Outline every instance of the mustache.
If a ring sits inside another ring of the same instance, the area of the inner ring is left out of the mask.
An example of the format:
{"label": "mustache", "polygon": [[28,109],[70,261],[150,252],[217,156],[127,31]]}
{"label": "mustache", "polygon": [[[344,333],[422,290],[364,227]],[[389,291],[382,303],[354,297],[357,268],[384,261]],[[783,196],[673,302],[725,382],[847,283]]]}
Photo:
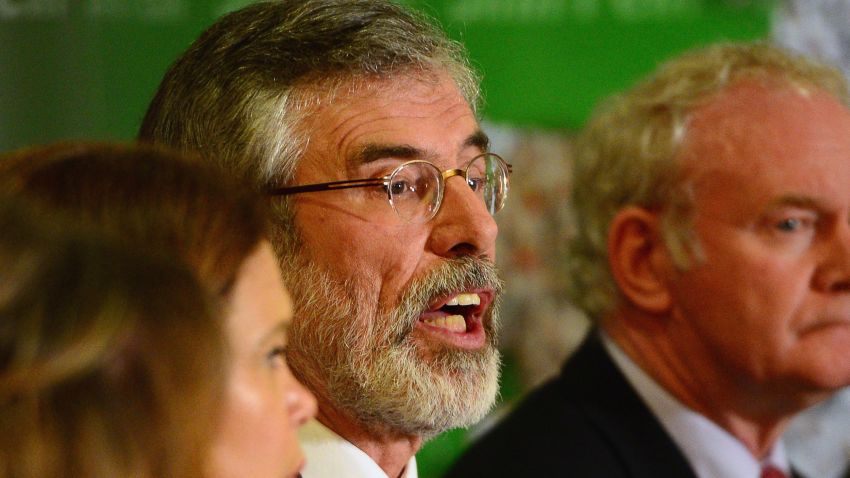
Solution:
{"label": "mustache", "polygon": [[413,280],[395,309],[395,319],[391,322],[398,326],[394,339],[394,343],[401,343],[412,331],[422,312],[428,309],[435,297],[447,295],[461,291],[476,289],[492,289],[494,293],[494,300],[486,314],[485,323],[493,320],[493,311],[498,309],[504,284],[493,261],[472,256],[462,256],[457,258],[446,259],[423,276]]}

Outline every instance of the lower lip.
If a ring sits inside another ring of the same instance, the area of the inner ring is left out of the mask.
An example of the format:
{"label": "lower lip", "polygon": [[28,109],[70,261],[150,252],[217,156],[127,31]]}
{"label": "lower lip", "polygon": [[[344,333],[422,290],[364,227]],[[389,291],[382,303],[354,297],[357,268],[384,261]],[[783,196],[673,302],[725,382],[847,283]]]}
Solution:
{"label": "lower lip", "polygon": [[481,323],[475,320],[467,320],[467,330],[464,332],[453,332],[446,329],[434,326],[421,320],[417,322],[416,329],[432,339],[443,343],[451,347],[466,350],[478,350],[485,346],[486,338],[486,333]]}

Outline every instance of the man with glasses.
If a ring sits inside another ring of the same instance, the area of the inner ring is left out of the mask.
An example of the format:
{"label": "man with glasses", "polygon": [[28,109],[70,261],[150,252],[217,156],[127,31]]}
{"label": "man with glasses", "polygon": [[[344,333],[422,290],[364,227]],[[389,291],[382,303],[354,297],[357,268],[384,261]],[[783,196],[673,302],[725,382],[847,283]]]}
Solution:
{"label": "man with glasses", "polygon": [[637,477],[778,478],[793,474],[780,436],[793,416],[850,383],[850,116],[846,82],[838,71],[771,46],[758,44],[718,44],[677,57],[637,86],[602,105],[576,140],[573,203],[577,220],[569,264],[574,299],[596,322],[596,329],[564,366],[560,376],[537,390],[465,455],[448,476],[462,478],[501,476]]}
{"label": "man with glasses", "polygon": [[488,137],[480,130],[475,114],[479,85],[462,49],[425,18],[385,0],[294,0],[253,5],[225,16],[204,33],[168,70],[142,124],[140,139],[196,151],[254,182],[268,197],[273,216],[271,236],[296,307],[287,356],[294,373],[315,393],[319,403],[318,420],[304,427],[301,439],[308,459],[303,477],[416,477],[414,455],[424,440],[445,430],[475,423],[489,411],[496,396],[499,364],[496,305],[502,288],[494,267],[496,228],[493,216],[505,203],[510,165],[488,150]]}

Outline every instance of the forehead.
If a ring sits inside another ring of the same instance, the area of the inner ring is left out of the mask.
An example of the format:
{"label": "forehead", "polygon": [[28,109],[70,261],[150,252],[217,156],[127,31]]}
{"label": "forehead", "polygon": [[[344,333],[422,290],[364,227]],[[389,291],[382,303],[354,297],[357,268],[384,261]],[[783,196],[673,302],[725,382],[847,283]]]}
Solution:
{"label": "forehead", "polygon": [[469,138],[478,131],[478,123],[471,107],[449,76],[441,72],[418,77],[409,74],[383,79],[361,80],[336,89],[333,94],[321,99],[320,104],[305,122],[310,139],[305,157],[305,167],[311,157],[327,162],[335,159],[336,166],[370,146],[405,146],[421,150],[434,157],[452,157],[468,146]]}
{"label": "forehead", "polygon": [[766,85],[751,81],[740,83],[728,89],[693,114],[688,126],[688,134],[682,146],[680,156],[686,176],[698,183],[720,178],[744,180],[755,189],[760,185],[790,188],[815,189],[841,178],[850,180],[850,111],[837,100],[825,93],[815,90],[809,91],[786,85]]}

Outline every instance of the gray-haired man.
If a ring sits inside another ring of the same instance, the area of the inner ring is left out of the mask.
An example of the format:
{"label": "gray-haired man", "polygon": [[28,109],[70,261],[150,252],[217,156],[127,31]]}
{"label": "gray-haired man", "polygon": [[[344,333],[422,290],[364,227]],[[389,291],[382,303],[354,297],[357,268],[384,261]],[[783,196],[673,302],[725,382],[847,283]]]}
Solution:
{"label": "gray-haired man", "polygon": [[316,394],[319,404],[318,421],[307,426],[301,438],[309,460],[303,476],[416,476],[414,455],[425,439],[449,428],[473,424],[492,407],[497,388],[499,357],[495,344],[500,283],[493,266],[497,228],[492,215],[502,207],[507,190],[508,164],[492,153],[475,117],[479,80],[468,66],[463,50],[426,19],[386,0],[297,0],[253,5],[222,18],[199,38],[168,71],[145,118],[140,138],[199,152],[251,180],[269,194],[273,215],[272,239],[296,306],[288,357],[293,371]]}

